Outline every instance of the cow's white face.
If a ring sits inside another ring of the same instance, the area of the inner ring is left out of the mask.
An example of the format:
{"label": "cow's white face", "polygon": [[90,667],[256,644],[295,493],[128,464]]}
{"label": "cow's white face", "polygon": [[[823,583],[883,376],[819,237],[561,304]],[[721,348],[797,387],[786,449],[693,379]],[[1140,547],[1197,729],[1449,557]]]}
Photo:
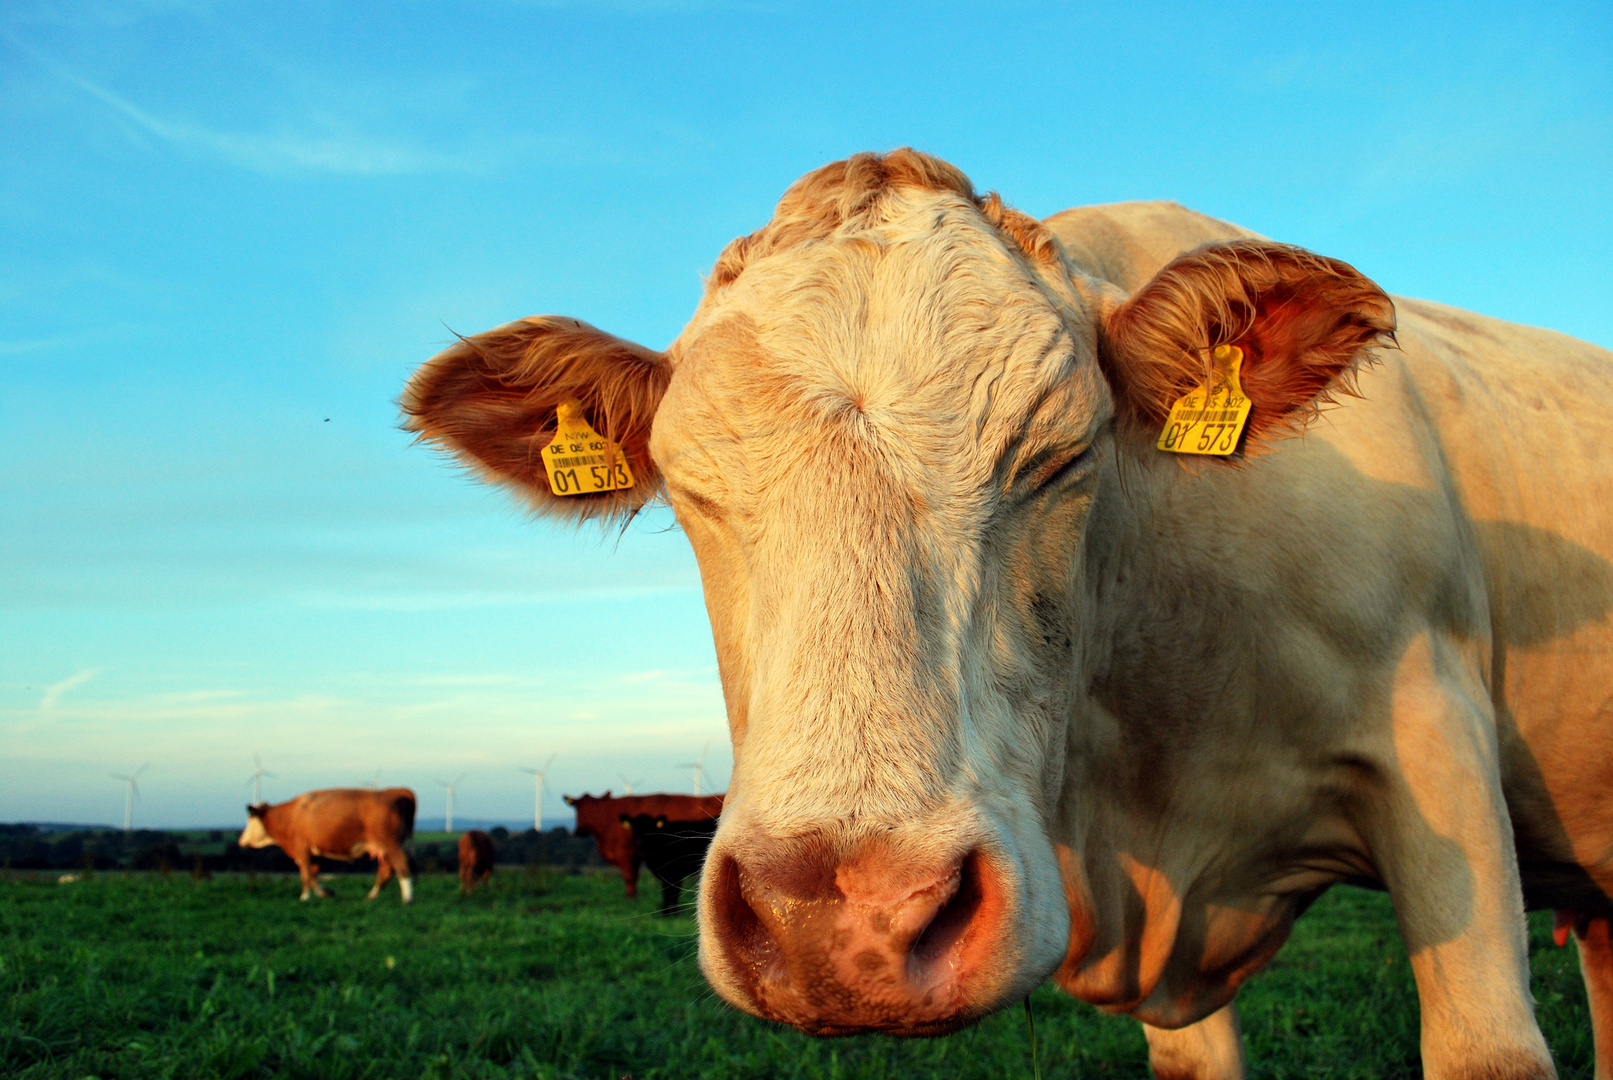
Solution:
{"label": "cow's white face", "polygon": [[[1123,450],[1111,418],[1133,438],[1206,377],[1209,348],[1227,342],[1246,350],[1243,388],[1255,404],[1246,439],[1281,426],[1393,325],[1387,298],[1351,268],[1281,245],[1238,240],[1180,257],[1130,298],[1075,271],[1044,227],[973,193],[961,172],[910,150],[827,165],[791,187],[769,227],[729,246],[688,329],[664,354],[561,317],[529,318],[459,342],[421,368],[403,397],[409,425],[552,515],[624,516],[658,493],[668,496],[699,557],[735,748],[736,769],[701,887],[701,963],[718,992],[741,1008],[816,1032],[941,1033],[1020,998],[1067,958],[1082,957],[1099,922],[1082,869],[1080,793],[1065,790],[1065,755],[1082,665],[1083,541],[1099,484]],[[557,406],[571,399],[628,455],[637,489],[562,499],[550,493],[538,451],[553,437]]]}
{"label": "cow's white face", "polygon": [[1073,624],[1071,575],[1113,408],[1084,304],[1068,287],[1047,281],[958,196],[917,191],[879,234],[753,263],[709,304],[673,351],[677,365],[655,421],[651,450],[699,560],[719,656],[737,760],[701,894],[702,964],[716,989],[740,1007],[816,1030],[936,1031],[967,1021],[1034,987],[1056,967],[1068,948],[1070,913],[1048,832],[1061,785]]}
{"label": "cow's white face", "polygon": [[274,841],[269,835],[261,818],[255,814],[251,814],[247,824],[238,840],[238,846],[245,848],[260,848],[273,845]]}

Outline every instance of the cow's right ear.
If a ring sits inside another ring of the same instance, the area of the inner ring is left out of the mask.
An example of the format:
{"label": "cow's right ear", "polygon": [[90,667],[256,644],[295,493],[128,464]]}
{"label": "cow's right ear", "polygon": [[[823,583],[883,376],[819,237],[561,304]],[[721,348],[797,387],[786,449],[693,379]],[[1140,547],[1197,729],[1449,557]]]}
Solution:
{"label": "cow's right ear", "polygon": [[[608,520],[628,517],[661,491],[661,480],[647,449],[654,416],[671,375],[666,355],[612,336],[576,319],[539,315],[461,340],[425,363],[410,380],[401,399],[406,429],[447,449],[486,478],[518,490],[542,513],[576,518]],[[551,492],[540,452],[557,431],[556,407],[573,398],[581,403],[583,416],[596,431],[619,444],[636,481],[632,489],[558,497]]]}
{"label": "cow's right ear", "polygon": [[249,818],[257,817],[261,817],[268,807],[268,804],[247,804],[247,811]]}
{"label": "cow's right ear", "polygon": [[575,807],[577,800],[570,796],[563,795],[563,800],[566,805]]}

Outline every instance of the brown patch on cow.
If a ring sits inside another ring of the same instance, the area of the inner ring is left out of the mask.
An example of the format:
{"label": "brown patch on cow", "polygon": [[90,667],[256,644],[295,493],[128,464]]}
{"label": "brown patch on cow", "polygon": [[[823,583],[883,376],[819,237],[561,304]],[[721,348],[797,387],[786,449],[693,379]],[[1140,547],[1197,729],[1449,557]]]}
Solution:
{"label": "brown patch on cow", "polygon": [[905,189],[954,194],[973,205],[998,232],[1032,262],[1058,266],[1062,257],[1058,239],[1038,220],[1006,206],[995,191],[979,197],[965,174],[951,164],[911,148],[901,148],[885,154],[866,152],[824,166],[800,178],[782,197],[768,226],[731,242],[720,255],[708,280],[712,287],[722,287],[735,281],[750,262],[847,229],[853,230],[874,227],[883,221],[890,196]]}
{"label": "brown patch on cow", "polygon": [[[672,372],[664,354],[605,333],[579,320],[554,315],[525,319],[464,339],[423,364],[407,385],[400,403],[408,430],[453,452],[461,461],[492,480],[515,486],[544,512],[581,518],[626,519],[660,491],[660,478],[647,447],[653,419]],[[597,431],[619,444],[637,481],[632,489],[558,498],[551,494],[540,452],[556,432],[556,407],[573,397],[582,403],[584,416]]]}
{"label": "brown patch on cow", "polygon": [[1151,429],[1163,423],[1173,402],[1209,378],[1209,351],[1224,343],[1244,350],[1241,385],[1253,404],[1244,445],[1249,448],[1285,430],[1301,430],[1336,393],[1353,394],[1352,375],[1374,346],[1394,344],[1395,307],[1383,290],[1348,264],[1287,245],[1250,240],[1209,243],[1178,257],[1107,317],[1100,360],[1116,392],[1117,408],[1123,420]]}

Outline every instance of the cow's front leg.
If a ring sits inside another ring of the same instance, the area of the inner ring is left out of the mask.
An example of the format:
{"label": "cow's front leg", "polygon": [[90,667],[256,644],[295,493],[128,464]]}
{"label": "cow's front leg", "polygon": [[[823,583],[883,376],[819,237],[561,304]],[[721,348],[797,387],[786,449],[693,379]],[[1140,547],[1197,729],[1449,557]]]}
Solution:
{"label": "cow's front leg", "polygon": [[309,900],[310,892],[322,898],[327,898],[331,895],[322,885],[319,881],[319,865],[307,857],[297,859],[298,866],[303,888],[300,898],[303,901]]}
{"label": "cow's front leg", "polygon": [[1613,1080],[1613,928],[1608,917],[1573,918],[1573,930],[1579,955],[1583,979],[1586,987],[1595,1049],[1595,1080]]}
{"label": "cow's front leg", "polygon": [[1477,657],[1439,635],[1424,635],[1414,640],[1402,658],[1393,689],[1391,743],[1360,784],[1361,829],[1371,855],[1393,900],[1420,997],[1423,1075],[1431,1080],[1540,1080],[1557,1076],[1533,1014],[1523,902],[1510,819],[1502,794],[1493,711],[1477,672]]}
{"label": "cow's front leg", "polygon": [[1142,1025],[1149,1049],[1149,1063],[1156,1080],[1244,1080],[1245,1064],[1239,1019],[1234,1002],[1229,1004],[1199,1022],[1174,1030]]}

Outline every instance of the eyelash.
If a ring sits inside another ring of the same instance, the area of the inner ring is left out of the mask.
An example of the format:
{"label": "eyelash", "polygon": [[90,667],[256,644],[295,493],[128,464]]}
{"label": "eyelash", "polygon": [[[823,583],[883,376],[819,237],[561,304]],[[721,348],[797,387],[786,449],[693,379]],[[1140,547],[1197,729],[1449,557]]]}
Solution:
{"label": "eyelash", "polygon": [[1091,448],[1090,446],[1070,457],[1062,460],[1056,458],[1040,467],[1032,474],[1030,486],[1035,491],[1047,486],[1074,468],[1085,463],[1089,457]]}

